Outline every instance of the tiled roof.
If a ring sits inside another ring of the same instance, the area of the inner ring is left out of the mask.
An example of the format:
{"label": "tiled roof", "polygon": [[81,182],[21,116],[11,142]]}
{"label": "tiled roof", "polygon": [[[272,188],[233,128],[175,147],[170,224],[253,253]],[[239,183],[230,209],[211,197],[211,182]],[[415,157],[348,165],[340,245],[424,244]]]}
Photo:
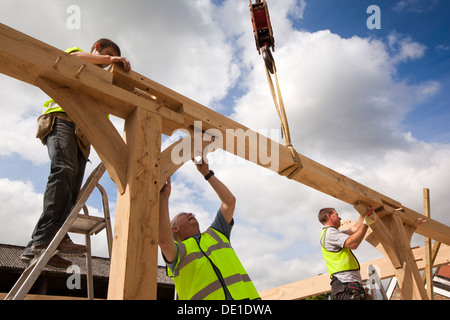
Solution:
{"label": "tiled roof", "polygon": [[445,265],[440,267],[437,273],[438,276],[443,277],[444,277],[450,280],[450,265]]}
{"label": "tiled roof", "polygon": [[[14,245],[0,244],[0,272],[10,271],[23,272],[27,265],[20,259],[20,255],[23,253],[24,247]],[[94,277],[109,278],[110,262],[108,258],[96,257],[92,257],[93,271]],[[73,262],[73,264],[79,267],[81,271],[81,274],[86,274],[86,259],[85,255],[80,257],[65,257]],[[166,275],[165,267],[158,266],[158,283],[162,284],[173,285],[173,280]],[[56,274],[67,274],[66,270],[47,266],[44,270],[44,272]]]}

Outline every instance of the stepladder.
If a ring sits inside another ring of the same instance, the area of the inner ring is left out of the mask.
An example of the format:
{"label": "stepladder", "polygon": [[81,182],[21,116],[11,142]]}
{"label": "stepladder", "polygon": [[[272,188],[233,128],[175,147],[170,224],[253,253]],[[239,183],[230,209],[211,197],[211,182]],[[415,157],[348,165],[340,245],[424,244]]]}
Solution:
{"label": "stepladder", "polygon": [[[105,189],[98,183],[106,170],[104,164],[100,163],[89,176],[81,189],[76,203],[67,218],[46,249],[41,252],[31,261],[8,294],[4,300],[24,300],[32,287],[54,254],[58,252],[57,248],[68,232],[75,233],[84,234],[86,242],[86,267],[88,300],[94,299],[93,271],[91,249],[91,236],[97,234],[105,228],[108,245],[109,257],[111,257],[112,247],[112,232],[108,201],[107,195]],[[89,215],[88,209],[86,203],[95,188],[99,188],[102,198],[104,217],[93,216]],[[83,214],[79,213],[83,210]]]}

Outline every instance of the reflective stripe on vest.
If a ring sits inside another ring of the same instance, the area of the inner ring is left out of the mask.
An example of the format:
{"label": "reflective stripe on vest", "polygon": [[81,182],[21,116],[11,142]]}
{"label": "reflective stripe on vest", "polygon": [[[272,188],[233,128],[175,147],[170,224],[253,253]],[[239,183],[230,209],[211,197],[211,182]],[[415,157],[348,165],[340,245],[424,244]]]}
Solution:
{"label": "reflective stripe on vest", "polygon": [[322,252],[325,260],[327,269],[331,277],[335,274],[340,272],[349,271],[356,271],[360,269],[359,263],[357,259],[349,248],[343,248],[336,252],[329,251],[324,247],[325,241],[325,236],[326,230],[331,227],[325,227],[322,231],[320,240]]}
{"label": "reflective stripe on vest", "polygon": [[177,263],[173,272],[168,269],[169,276],[173,277],[178,295],[183,300],[193,299],[198,300],[204,299],[217,300],[221,300],[225,299],[225,294],[220,280],[216,274],[212,265],[216,266],[222,277],[225,285],[233,298],[237,300],[244,299],[259,299],[259,296],[251,280],[239,260],[226,237],[216,230],[209,228],[206,232],[202,234],[199,245],[193,236],[179,244],[179,253]]}

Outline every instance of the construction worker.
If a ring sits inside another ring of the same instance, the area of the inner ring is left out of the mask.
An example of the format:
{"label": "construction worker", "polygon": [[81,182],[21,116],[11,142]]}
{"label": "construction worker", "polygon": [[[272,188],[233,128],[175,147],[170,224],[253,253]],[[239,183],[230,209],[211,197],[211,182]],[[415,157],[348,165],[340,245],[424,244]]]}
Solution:
{"label": "construction worker", "polygon": [[[76,202],[81,186],[87,161],[90,153],[90,144],[68,115],[52,98],[45,103],[43,113],[38,119],[38,129],[37,136],[48,149],[48,153],[51,161],[51,169],[43,199],[43,211],[32,234],[32,239],[21,256],[22,261],[29,262],[38,253],[46,249],[67,218]],[[71,48],[65,52],[103,68],[114,63],[122,64],[125,70],[130,70],[130,64],[126,58],[121,57],[120,48],[112,41],[108,39],[99,39],[92,47],[90,53],[84,52],[77,47]],[[74,244],[67,235],[57,249],[60,253],[72,255],[80,255],[86,252],[86,246]],[[56,253],[50,260],[48,264],[54,267],[66,268],[73,263]]]}
{"label": "construction worker", "polygon": [[213,171],[209,170],[207,159],[203,158],[201,162],[196,164],[197,169],[204,177],[215,191],[222,203],[212,224],[205,232],[201,233],[198,222],[194,214],[184,212],[177,215],[170,222],[169,213],[169,198],[171,190],[171,184],[170,177],[160,193],[160,204],[159,245],[168,267],[168,275],[174,279],[176,290],[180,300],[251,300],[260,298],[251,280],[230,244],[230,233],[234,223],[233,217],[236,199],[226,186],[215,176]]}
{"label": "construction worker", "polygon": [[331,208],[324,208],[319,211],[318,218],[320,222],[324,225],[320,239],[322,251],[327,268],[331,278],[332,296],[332,300],[368,300],[368,296],[362,286],[362,281],[359,262],[352,251],[358,248],[364,238],[369,226],[375,221],[376,215],[372,211],[360,216],[356,223],[350,229],[342,231],[338,229],[341,225],[341,219],[335,209]]}

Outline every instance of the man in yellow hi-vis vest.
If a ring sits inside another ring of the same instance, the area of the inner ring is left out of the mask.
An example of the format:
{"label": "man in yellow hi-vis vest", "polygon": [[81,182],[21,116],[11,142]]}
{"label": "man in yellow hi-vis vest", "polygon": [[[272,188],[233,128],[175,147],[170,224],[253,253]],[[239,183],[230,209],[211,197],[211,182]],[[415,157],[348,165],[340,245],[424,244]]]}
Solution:
{"label": "man in yellow hi-vis vest", "polygon": [[[50,172],[44,196],[43,211],[32,234],[32,239],[28,244],[21,256],[22,261],[29,262],[41,251],[46,249],[67,218],[77,199],[81,186],[87,161],[89,156],[90,144],[68,115],[52,98],[51,99],[44,104],[43,114],[38,118],[38,128],[37,137],[47,146],[49,157],[51,161]],[[76,47],[67,49],[66,53],[103,68],[113,63],[121,64],[126,71],[130,70],[130,64],[127,59],[121,56],[120,48],[113,41],[103,38],[94,43],[89,54]],[[67,235],[58,247],[59,253],[73,255],[83,254],[86,250],[86,246],[74,244]],[[69,260],[64,258],[57,253],[50,260],[48,264],[54,267],[66,268],[73,263]]]}
{"label": "man in yellow hi-vis vest", "polygon": [[360,266],[358,261],[351,250],[357,249],[361,243],[369,227],[376,219],[376,215],[372,211],[360,216],[356,223],[350,229],[342,231],[338,229],[341,225],[341,219],[335,209],[331,208],[324,208],[319,211],[318,218],[320,222],[324,225],[320,239],[322,252],[325,260],[327,269],[331,277],[332,295],[332,300],[367,300],[368,297],[362,285],[362,281],[360,271]]}
{"label": "man in yellow hi-vis vest", "polygon": [[159,244],[163,255],[168,267],[168,273],[174,280],[177,293],[181,300],[249,300],[260,299],[259,295],[250,278],[238,258],[230,243],[230,233],[234,223],[233,216],[235,208],[236,199],[227,187],[215,176],[213,171],[209,170],[208,160],[204,158],[201,162],[196,164],[198,170],[210,184],[222,202],[215,219],[211,226],[201,234],[198,222],[192,213],[181,213],[174,217],[171,223],[169,216],[169,198],[171,190],[170,177],[161,191],[160,203]]}

